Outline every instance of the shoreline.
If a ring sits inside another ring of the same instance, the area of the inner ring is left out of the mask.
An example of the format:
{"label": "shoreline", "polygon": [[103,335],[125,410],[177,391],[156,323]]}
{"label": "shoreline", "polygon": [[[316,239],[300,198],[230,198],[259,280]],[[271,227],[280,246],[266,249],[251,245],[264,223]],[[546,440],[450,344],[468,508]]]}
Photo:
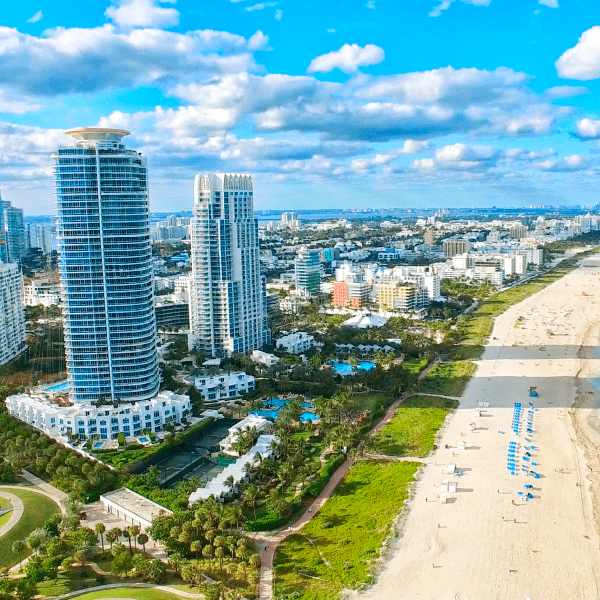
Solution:
{"label": "shoreline", "polygon": [[[419,474],[409,500],[377,570],[375,582],[364,592],[345,595],[386,600],[453,597],[469,600],[493,600],[526,597],[560,600],[566,599],[597,600],[600,586],[600,433],[588,424],[588,417],[598,415],[600,390],[588,380],[600,377],[600,359],[595,355],[600,344],[600,307],[594,295],[600,296],[600,260],[583,259],[574,271],[496,317],[478,367],[442,435],[440,445]],[[501,438],[509,428],[515,400],[527,405],[529,384],[537,385],[540,397],[535,399],[535,456],[542,479],[535,483],[535,499],[523,504],[517,495],[518,486],[533,480],[508,476],[503,458],[509,437]],[[469,464],[464,482],[458,479],[463,493],[454,494],[450,506],[431,501],[443,476],[434,468],[456,462],[461,468]],[[474,418],[473,409],[483,400],[489,400],[487,427],[478,427],[478,436],[468,433],[469,420],[484,422]],[[476,440],[467,452],[448,451],[444,444],[455,445],[460,437]],[[594,314],[594,322],[586,323],[586,314]],[[472,564],[479,564],[481,572],[475,572]],[[513,521],[523,526],[506,526]],[[585,277],[588,270],[597,277]]]}

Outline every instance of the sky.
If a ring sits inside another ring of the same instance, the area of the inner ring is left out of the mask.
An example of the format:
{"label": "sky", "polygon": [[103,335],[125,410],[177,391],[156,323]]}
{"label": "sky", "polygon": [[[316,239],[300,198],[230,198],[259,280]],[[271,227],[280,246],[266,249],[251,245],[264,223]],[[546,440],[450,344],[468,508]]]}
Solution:
{"label": "sky", "polygon": [[131,131],[124,143],[148,156],[151,211],[170,212],[192,209],[194,174],[205,172],[251,173],[254,179],[256,209],[283,209],[565,205],[595,205],[600,199],[600,7],[595,0],[268,0],[85,0],[25,0],[4,4],[0,22],[0,183],[3,197],[32,215],[53,212],[51,151],[72,141],[62,131],[77,126],[120,127]]}

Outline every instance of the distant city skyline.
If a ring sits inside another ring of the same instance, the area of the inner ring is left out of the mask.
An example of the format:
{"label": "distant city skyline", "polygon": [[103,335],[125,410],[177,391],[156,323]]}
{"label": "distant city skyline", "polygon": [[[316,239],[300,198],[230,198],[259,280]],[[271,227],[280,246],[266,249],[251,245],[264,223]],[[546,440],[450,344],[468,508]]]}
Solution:
{"label": "distant city skyline", "polygon": [[412,206],[505,206],[595,204],[600,191],[600,113],[597,96],[600,91],[600,32],[594,0],[459,0],[392,1],[388,0],[348,0],[340,12],[338,3],[225,0],[199,5],[191,0],[102,0],[85,4],[62,0],[47,4],[29,0],[4,7],[0,39],[0,146],[4,197],[29,215],[52,213],[51,150],[66,142],[63,129],[96,125],[133,130],[131,145],[148,156],[151,212],[190,210],[193,202],[193,175],[198,172],[230,172],[251,174],[257,194],[256,210]]}

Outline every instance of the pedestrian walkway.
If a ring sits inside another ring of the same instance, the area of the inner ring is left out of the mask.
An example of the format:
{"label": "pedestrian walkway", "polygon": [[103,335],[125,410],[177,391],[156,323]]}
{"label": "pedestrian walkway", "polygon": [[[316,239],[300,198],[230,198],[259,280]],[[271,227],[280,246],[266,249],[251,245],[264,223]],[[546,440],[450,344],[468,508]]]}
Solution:
{"label": "pedestrian walkway", "polygon": [[23,501],[15,495],[3,490],[0,490],[0,496],[7,499],[11,502],[13,507],[11,516],[8,522],[4,526],[0,528],[0,538],[13,528],[23,515],[24,509]]}
{"label": "pedestrian walkway", "polygon": [[[347,459],[334,473],[322,491],[303,515],[290,527],[271,535],[267,532],[253,536],[258,543],[261,562],[259,585],[259,600],[271,600],[273,593],[273,569],[274,555],[277,548],[288,536],[298,533],[318,512],[332,494],[340,481],[345,477],[353,463],[353,459]],[[405,396],[397,400],[389,407],[381,421],[375,425],[369,433],[370,437],[375,435],[378,431],[392,420],[399,405],[404,401]]]}
{"label": "pedestrian walkway", "polygon": [[55,500],[56,503],[62,508],[62,502],[68,498],[68,495],[38,477],[23,469],[21,476],[27,481],[43,491],[48,496]]}

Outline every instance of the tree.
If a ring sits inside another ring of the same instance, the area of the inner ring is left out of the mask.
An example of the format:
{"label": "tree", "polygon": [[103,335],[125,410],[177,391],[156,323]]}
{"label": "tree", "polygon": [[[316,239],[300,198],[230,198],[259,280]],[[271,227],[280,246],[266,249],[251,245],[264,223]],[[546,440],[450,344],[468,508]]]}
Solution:
{"label": "tree", "polygon": [[195,540],[191,542],[190,547],[190,551],[196,554],[196,557],[199,558],[202,550],[202,544],[201,540]]}
{"label": "tree", "polygon": [[126,552],[119,552],[113,559],[111,566],[111,571],[113,574],[121,576],[126,575],[134,568],[133,559],[131,555],[125,551]]}
{"label": "tree", "polygon": [[137,543],[139,543],[143,546],[143,550],[144,556],[146,555],[145,546],[148,542],[149,541],[149,537],[148,535],[144,533],[140,533],[137,538]]}
{"label": "tree", "polygon": [[102,549],[102,554],[104,557],[104,534],[106,530],[106,528],[104,524],[100,522],[95,524],[94,528],[94,532],[95,534],[100,536],[101,543]]}
{"label": "tree", "polygon": [[[126,528],[129,534],[129,540],[133,539],[135,548],[137,551],[137,536],[141,533],[141,529],[140,526],[136,525],[130,525],[130,526]],[[130,542],[130,550],[131,548],[131,540]]]}
{"label": "tree", "polygon": [[179,575],[179,570],[182,564],[182,557],[180,553],[176,552],[168,556],[168,564],[174,571],[176,575]]}
{"label": "tree", "polygon": [[210,563],[211,562],[213,553],[213,549],[212,545],[208,544],[202,548],[202,555],[208,558]]}
{"label": "tree", "polygon": [[150,562],[149,567],[149,575],[152,580],[157,584],[164,582],[166,575],[166,567],[160,560],[156,559]]}
{"label": "tree", "polygon": [[253,485],[248,485],[244,490],[242,495],[243,501],[253,509],[254,517],[256,517],[256,503],[259,494],[259,490],[257,486]]}
{"label": "tree", "polygon": [[110,549],[112,553],[113,543],[117,542],[121,535],[121,531],[117,528],[113,528],[107,532],[106,537],[107,540],[110,544]]}
{"label": "tree", "polygon": [[149,561],[143,556],[136,553],[134,557],[133,555],[132,563],[136,573],[143,577],[145,579],[149,573]]}
{"label": "tree", "polygon": [[76,563],[80,564],[81,568],[85,566],[87,560],[87,556],[85,550],[81,549],[76,551],[74,555],[74,559]]}
{"label": "tree", "polygon": [[25,550],[26,546],[25,542],[22,540],[16,540],[12,545],[12,552],[18,555],[19,557],[19,567],[21,570],[22,566],[22,555]]}
{"label": "tree", "polygon": [[215,550],[214,554],[219,560],[220,567],[220,571],[222,572],[223,566],[223,558],[225,554],[224,549],[221,547],[217,547]]}

